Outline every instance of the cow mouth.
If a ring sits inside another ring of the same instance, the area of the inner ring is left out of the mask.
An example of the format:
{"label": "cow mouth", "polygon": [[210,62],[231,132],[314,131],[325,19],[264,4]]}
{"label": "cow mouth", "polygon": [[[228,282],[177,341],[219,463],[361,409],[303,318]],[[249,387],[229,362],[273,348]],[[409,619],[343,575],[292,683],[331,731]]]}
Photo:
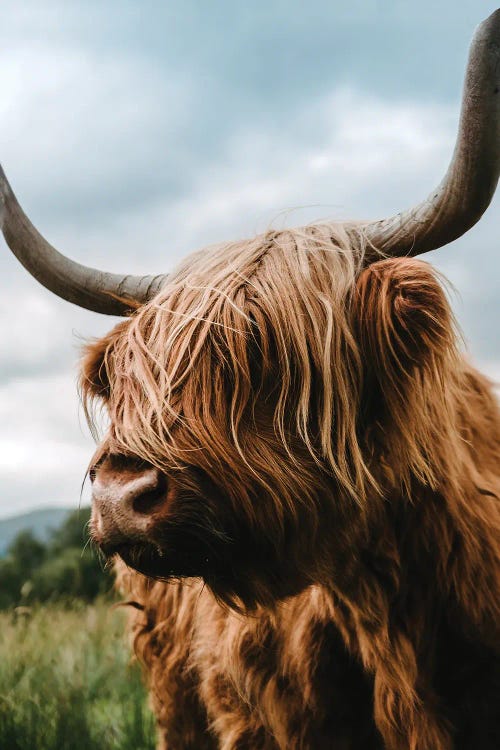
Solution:
{"label": "cow mouth", "polygon": [[120,557],[126,565],[143,574],[149,577],[158,578],[167,578],[174,575],[174,570],[170,568],[165,553],[160,548],[148,543],[134,543],[130,544],[121,544],[114,549],[114,553]]}
{"label": "cow mouth", "polygon": [[169,548],[168,551],[164,548],[150,542],[134,542],[120,543],[113,545],[99,545],[102,552],[109,558],[117,556],[129,567],[150,578],[161,580],[165,580],[203,575],[203,566],[197,556],[185,551],[184,554]]}

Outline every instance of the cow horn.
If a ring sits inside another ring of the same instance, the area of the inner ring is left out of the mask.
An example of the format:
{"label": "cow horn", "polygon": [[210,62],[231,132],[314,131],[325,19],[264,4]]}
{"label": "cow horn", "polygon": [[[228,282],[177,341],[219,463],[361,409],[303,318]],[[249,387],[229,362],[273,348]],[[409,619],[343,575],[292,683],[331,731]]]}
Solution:
{"label": "cow horn", "polygon": [[148,276],[124,275],[104,272],[80,264],[64,256],[45,240],[36,229],[23,211],[12,190],[3,170],[0,165],[0,225],[7,243],[11,250],[21,263],[41,284],[60,297],[87,309],[101,313],[120,316],[125,315],[155,295],[165,281],[166,275]]}
{"label": "cow horn", "polygon": [[[388,256],[417,255],[440,247],[460,237],[478,221],[490,203],[495,191],[500,171],[500,10],[497,10],[478,26],[472,41],[465,78],[461,114],[456,145],[448,171],[440,184],[425,200],[414,207],[389,218],[363,225],[369,245],[376,251],[381,250]],[[368,261],[375,257],[368,247]]]}
{"label": "cow horn", "polygon": [[[498,9],[478,27],[472,41],[465,79],[462,109],[456,146],[448,171],[439,186],[421,203],[392,217],[362,224],[368,243],[368,260],[379,257],[378,250],[389,256],[417,255],[440,247],[461,236],[479,220],[491,201],[497,185],[500,169],[500,12]],[[60,297],[91,310],[108,314],[123,315],[151,298],[161,287],[167,276],[126,276],[103,272],[77,263],[62,255],[41,236],[24,214],[0,166],[0,225],[8,245],[19,260],[38,281]]]}

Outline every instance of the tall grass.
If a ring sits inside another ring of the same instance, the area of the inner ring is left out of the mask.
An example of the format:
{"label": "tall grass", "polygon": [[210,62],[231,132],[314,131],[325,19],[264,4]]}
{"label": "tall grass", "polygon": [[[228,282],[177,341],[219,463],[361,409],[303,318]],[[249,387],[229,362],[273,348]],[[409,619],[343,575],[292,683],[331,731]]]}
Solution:
{"label": "tall grass", "polygon": [[152,750],[155,745],[154,722],[148,706],[138,667],[131,663],[129,650],[124,639],[123,612],[110,609],[109,603],[99,603],[92,605],[75,604],[70,607],[59,605],[41,606],[26,614],[0,613],[0,750]]}

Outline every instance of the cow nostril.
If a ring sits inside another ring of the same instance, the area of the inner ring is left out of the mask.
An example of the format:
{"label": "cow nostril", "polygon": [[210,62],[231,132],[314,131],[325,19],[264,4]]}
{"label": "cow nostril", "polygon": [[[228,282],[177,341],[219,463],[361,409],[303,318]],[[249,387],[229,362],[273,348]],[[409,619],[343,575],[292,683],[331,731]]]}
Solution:
{"label": "cow nostril", "polygon": [[165,499],[167,486],[165,477],[160,476],[155,487],[146,491],[134,498],[132,505],[134,512],[143,515],[150,513],[154,508],[162,503]]}

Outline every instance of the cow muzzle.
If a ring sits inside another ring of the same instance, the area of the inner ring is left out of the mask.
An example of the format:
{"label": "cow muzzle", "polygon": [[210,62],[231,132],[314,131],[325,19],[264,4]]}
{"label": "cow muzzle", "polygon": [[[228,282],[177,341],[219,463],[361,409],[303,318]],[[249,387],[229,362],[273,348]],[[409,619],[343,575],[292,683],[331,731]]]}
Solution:
{"label": "cow muzzle", "polygon": [[92,485],[92,508],[91,529],[93,538],[106,554],[112,554],[125,546],[151,542],[153,530],[165,515],[167,502],[168,490],[167,479],[158,469],[148,464],[121,456],[108,456],[90,469],[89,474]]}

